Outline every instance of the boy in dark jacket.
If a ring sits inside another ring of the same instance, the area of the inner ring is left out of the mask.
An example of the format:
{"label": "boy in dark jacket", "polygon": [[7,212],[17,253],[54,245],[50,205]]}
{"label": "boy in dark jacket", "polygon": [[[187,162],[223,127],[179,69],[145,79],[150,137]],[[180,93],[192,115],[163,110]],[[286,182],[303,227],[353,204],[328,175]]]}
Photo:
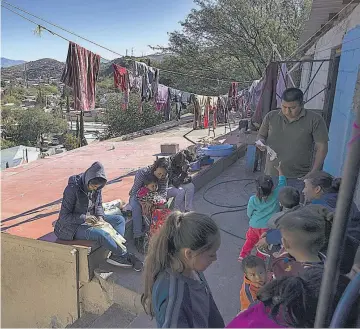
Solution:
{"label": "boy in dark jacket", "polygon": [[101,190],[106,184],[107,180],[103,166],[100,162],[96,162],[82,174],[71,176],[64,191],[62,203],[59,218],[56,222],[54,232],[59,239],[66,240],[91,240],[96,241],[105,248],[112,252],[108,258],[107,262],[116,266],[127,268],[134,267],[135,271],[140,271],[142,267],[142,263],[133,255],[121,249],[121,248],[110,235],[101,229],[101,222],[109,222],[116,232],[123,236],[125,232],[125,220],[123,216],[119,215],[105,215],[102,205],[102,195]]}

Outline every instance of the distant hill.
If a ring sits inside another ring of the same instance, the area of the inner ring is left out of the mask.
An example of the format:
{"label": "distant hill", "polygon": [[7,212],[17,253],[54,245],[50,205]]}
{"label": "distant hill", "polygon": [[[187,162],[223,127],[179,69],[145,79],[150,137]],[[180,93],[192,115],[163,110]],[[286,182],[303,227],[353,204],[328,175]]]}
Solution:
{"label": "distant hill", "polygon": [[[60,78],[63,70],[66,64],[53,59],[46,58],[42,59],[36,61],[28,62],[26,66],[27,70],[27,75],[28,79],[48,78],[52,77],[53,78]],[[2,69],[1,75],[3,80],[12,80],[18,78],[24,78],[24,65],[18,65]]]}
{"label": "distant hill", "polygon": [[5,68],[13,66],[18,65],[25,63],[25,61],[21,60],[14,60],[1,57],[1,68]]}
{"label": "distant hill", "polygon": [[[47,58],[43,59],[40,59],[36,61],[28,62],[26,66],[27,68],[27,76],[29,80],[42,78],[43,79],[50,78],[50,77],[59,79],[61,77],[65,64],[65,63],[52,59]],[[103,60],[101,61],[100,72],[99,76],[103,77],[112,75],[113,70],[111,65],[114,63],[127,67],[130,60],[130,58],[118,58],[107,62]],[[7,67],[2,69],[1,75],[3,80],[13,80],[17,78],[24,78],[24,65],[17,65],[15,66]],[[156,62],[161,62],[166,55],[160,54],[154,54],[152,55],[144,56],[144,58],[150,59],[151,63]],[[136,58],[136,60],[140,60],[142,58]]]}

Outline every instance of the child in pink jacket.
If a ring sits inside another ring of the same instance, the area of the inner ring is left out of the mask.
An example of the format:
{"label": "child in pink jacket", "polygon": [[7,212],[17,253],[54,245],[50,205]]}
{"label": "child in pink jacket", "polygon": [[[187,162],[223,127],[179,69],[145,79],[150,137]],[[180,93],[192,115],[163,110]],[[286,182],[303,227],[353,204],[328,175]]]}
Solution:
{"label": "child in pink jacket", "polygon": [[[286,327],[297,328],[313,328],[315,320],[317,305],[320,291],[320,287],[323,274],[323,267],[312,267],[307,269],[299,277],[285,277],[271,281],[262,288],[257,295],[259,302],[248,309],[240,313],[228,324],[227,328],[282,328]],[[337,304],[350,281],[346,276],[340,275],[338,284],[332,305],[328,305],[330,314],[334,312]],[[351,309],[346,327],[351,327],[356,324],[357,314],[357,302]]]}

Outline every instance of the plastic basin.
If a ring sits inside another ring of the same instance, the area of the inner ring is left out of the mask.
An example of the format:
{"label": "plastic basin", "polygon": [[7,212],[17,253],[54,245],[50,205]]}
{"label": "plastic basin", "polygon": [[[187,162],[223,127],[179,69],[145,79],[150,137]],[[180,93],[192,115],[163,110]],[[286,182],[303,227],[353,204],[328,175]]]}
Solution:
{"label": "plastic basin", "polygon": [[223,144],[225,145],[212,145],[207,147],[201,148],[201,150],[203,153],[204,154],[213,157],[225,157],[231,155],[233,151],[234,150],[232,145],[228,144]]}

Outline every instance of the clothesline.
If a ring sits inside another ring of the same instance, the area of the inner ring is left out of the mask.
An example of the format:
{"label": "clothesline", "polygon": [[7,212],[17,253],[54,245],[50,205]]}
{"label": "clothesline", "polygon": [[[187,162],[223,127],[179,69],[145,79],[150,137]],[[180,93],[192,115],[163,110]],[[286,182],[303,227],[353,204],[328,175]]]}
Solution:
{"label": "clothesline", "polygon": [[[119,53],[88,39],[77,34],[56,24],[46,20],[40,17],[20,8],[9,3],[3,0],[1,6],[6,9],[38,26],[52,34],[57,36],[65,40],[70,42],[71,41],[64,37],[57,33],[56,33],[42,25],[37,23],[32,20],[9,8],[2,4],[4,3],[31,16],[43,21],[49,24],[66,32],[86,41],[106,50],[117,55],[121,57],[127,57]],[[163,69],[159,70],[172,74],[182,75],[205,80],[221,82],[237,82],[241,84],[246,84],[252,82],[252,80],[246,81],[236,81],[235,79],[231,80],[222,79],[205,77],[201,76],[193,75],[181,72]],[[101,58],[109,62],[112,61],[101,56]]]}

